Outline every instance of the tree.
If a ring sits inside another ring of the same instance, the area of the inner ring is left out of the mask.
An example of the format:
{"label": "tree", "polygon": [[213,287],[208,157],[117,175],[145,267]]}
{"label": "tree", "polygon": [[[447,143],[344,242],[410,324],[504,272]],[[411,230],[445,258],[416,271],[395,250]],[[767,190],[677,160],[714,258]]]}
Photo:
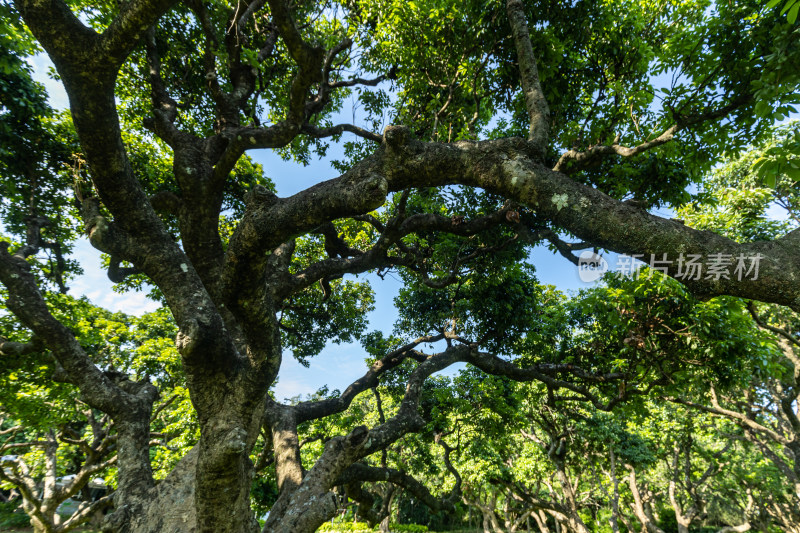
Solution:
{"label": "tree", "polygon": [[[53,111],[47,103],[43,88],[31,78],[31,69],[23,59],[36,47],[20,23],[9,16],[9,6],[3,5],[2,67],[7,75],[0,86],[2,150],[0,156],[3,179],[2,228],[23,241],[14,244],[20,255],[29,255],[48,310],[75,336],[93,365],[103,369],[104,376],[127,388],[127,377],[151,376],[162,393],[171,397],[154,411],[151,437],[156,467],[171,455],[159,447],[168,444],[180,451],[174,426],[175,408],[187,403],[182,372],[176,365],[177,354],[172,341],[176,332],[170,318],[163,312],[135,318],[97,308],[84,299],[77,300],[66,295],[73,275],[80,272],[80,265],[67,257],[80,230],[69,222],[75,219],[74,199],[63,193],[82,177],[80,153],[70,119]],[[0,377],[0,418],[2,429],[0,480],[5,488],[16,488],[21,496],[22,506],[36,532],[69,531],[95,518],[111,505],[111,495],[92,497],[90,484],[114,485],[113,475],[116,458],[116,428],[109,416],[83,403],[71,376],[38,338],[32,337],[13,315],[0,314],[0,352],[4,358]],[[83,501],[65,517],[59,508],[71,498]],[[133,156],[142,158],[141,144],[134,144]],[[182,424],[188,430],[192,421]]]}
{"label": "tree", "polygon": [[[37,533],[53,533],[69,531],[99,517],[113,503],[111,494],[92,494],[92,484],[113,489],[117,447],[117,436],[113,420],[83,403],[69,376],[50,355],[40,342],[24,342],[25,332],[16,329],[12,316],[0,316],[0,335],[4,363],[0,376],[0,454],[3,458],[0,479],[5,488],[15,487],[21,495],[22,505]],[[77,335],[83,348],[96,365],[106,368],[103,374],[125,387],[131,386],[127,376],[156,375],[155,381],[164,397],[153,412],[150,436],[156,471],[163,470],[171,455],[189,450],[178,438],[184,432],[191,438],[191,420],[179,421],[181,407],[186,408],[188,403],[172,340],[174,329],[165,313],[155,313],[135,318],[97,308],[84,299],[77,300],[59,293],[48,295],[48,304],[61,322]],[[59,507],[70,499],[81,500],[75,509],[62,517]],[[168,445],[174,452],[164,451]]]}
{"label": "tree", "polygon": [[[797,355],[798,342],[795,336],[797,316],[790,310],[773,305],[759,305],[749,302],[748,309],[755,323],[771,336],[770,341],[775,346],[737,388],[722,393],[711,387],[706,399],[675,398],[674,401],[736,422],[743,430],[742,438],[754,443],[774,465],[785,488],[774,492],[764,507],[784,531],[795,531],[800,525],[800,518],[796,511],[800,505],[800,421],[798,417],[800,362]],[[737,241],[750,241],[784,235],[797,224],[797,164],[793,157],[800,139],[800,124],[796,121],[776,129],[769,141],[720,167],[706,185],[709,202],[685,206],[679,213],[689,224],[701,228],[713,229]],[[772,204],[778,207],[788,215],[781,221],[770,220],[765,214]]]}
{"label": "tree", "polygon": [[[17,0],[14,7],[55,65],[67,93],[82,162],[72,191],[61,185],[53,197],[77,200],[89,242],[109,256],[109,276],[126,286],[150,283],[174,316],[183,371],[200,429],[199,442],[157,486],[150,457],[150,419],[158,389],[143,375],[119,384],[98,368],[70,330],[47,307],[32,262],[43,245],[43,226],[32,219],[15,230],[23,243],[0,247],[0,282],[8,291],[7,307],[29,335],[21,343],[44,343],[90,405],[113,419],[118,438],[118,484],[108,530],[250,532],[259,528],[250,509],[251,455],[264,427],[274,458],[278,497],[263,528],[267,531],[312,532],[336,510],[332,486],[351,466],[424,426],[419,397],[428,376],[459,361],[514,380],[539,381],[607,408],[636,394],[629,371],[553,360],[535,324],[550,318],[535,307],[513,307],[536,300],[530,269],[524,266],[531,246],[544,242],[575,263],[577,250],[595,247],[673,261],[664,269],[700,298],[730,295],[799,308],[797,230],[774,240],[741,243],[648,213],[643,207],[686,202],[688,186],[725,151],[737,151],[763,136],[773,120],[793,111],[798,91],[798,29],[759,2],[498,2],[351,0],[339,2],[219,2],[148,0],[99,5],[59,0]],[[410,287],[400,302],[413,304],[426,324],[409,309],[398,333],[411,338],[366,338],[375,359],[366,374],[338,396],[286,406],[268,396],[286,348],[302,360],[318,352],[326,341],[362,336],[370,290],[345,275],[399,269]],[[341,412],[359,395],[395,373],[405,379],[404,395],[386,421],[330,438],[313,464],[303,465],[297,425]],[[341,176],[280,199],[244,153],[267,147],[303,163],[346,133],[358,140],[346,142]],[[682,276],[677,253],[722,266],[733,259],[758,264],[758,276]],[[349,95],[365,110],[363,126],[332,121]],[[149,147],[144,162],[124,130]],[[418,346],[442,342],[439,353],[423,354]],[[542,356],[513,357],[526,348],[540,348]],[[673,81],[658,88],[650,77],[659,74]],[[76,228],[66,216],[48,224]]]}
{"label": "tree", "polygon": [[[722,482],[734,476],[726,468],[732,448],[741,447],[720,428],[709,429],[694,413],[665,409],[649,399],[645,391],[701,393],[709,382],[728,391],[732,383],[752,374],[752,366],[770,354],[769,348],[755,349],[764,338],[739,302],[719,300],[705,303],[693,300],[679,285],[644,271],[639,278],[610,278],[606,286],[594,288],[570,299],[551,299],[551,312],[561,312],[574,330],[555,329],[530,351],[518,350],[520,360],[528,354],[542,355],[549,345],[557,354],[554,359],[585,367],[613,368],[626,373],[626,380],[613,382],[612,401],[623,387],[632,397],[607,415],[607,404],[590,402],[603,394],[599,383],[592,398],[585,390],[567,395],[551,383],[517,385],[495,381],[479,373],[462,373],[460,385],[447,388],[455,398],[456,408],[436,397],[442,417],[420,433],[441,431],[459,442],[452,460],[463,481],[465,501],[483,514],[485,531],[513,530],[530,518],[542,530],[561,527],[569,531],[592,531],[607,517],[612,531],[633,530],[637,521],[652,531],[659,529],[655,508],[674,509],[681,525],[685,520],[736,528],[749,520],[746,500],[739,509],[715,495],[733,493],[727,501],[740,503],[739,485]],[[652,467],[656,456],[668,465],[666,471]],[[742,472],[752,473],[751,465],[740,460]],[[781,499],[782,489],[768,491]],[[720,448],[703,455],[707,446]],[[645,476],[650,479],[649,487],[642,484]]]}

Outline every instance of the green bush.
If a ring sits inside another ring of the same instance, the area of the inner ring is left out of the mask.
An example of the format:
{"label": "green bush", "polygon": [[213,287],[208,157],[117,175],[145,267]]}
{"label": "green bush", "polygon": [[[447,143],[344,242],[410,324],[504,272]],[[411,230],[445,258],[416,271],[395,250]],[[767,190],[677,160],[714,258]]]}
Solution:
{"label": "green bush", "polygon": [[17,501],[5,502],[0,502],[0,527],[25,527],[30,525],[30,519],[22,510],[18,509],[20,503],[18,499]]}
{"label": "green bush", "polygon": [[326,522],[317,530],[320,532],[346,532],[373,531],[366,523],[358,522],[350,522],[334,523]]}
{"label": "green bush", "polygon": [[[333,523],[327,522],[318,529],[319,532],[344,533],[353,532],[364,532],[378,530],[378,526],[371,528],[365,523],[359,522],[349,522]],[[390,524],[390,531],[393,533],[424,533],[428,532],[428,528],[424,525],[408,524]]]}
{"label": "green bush", "polygon": [[390,531],[393,533],[424,533],[428,532],[428,527],[423,525],[409,524],[390,524]]}

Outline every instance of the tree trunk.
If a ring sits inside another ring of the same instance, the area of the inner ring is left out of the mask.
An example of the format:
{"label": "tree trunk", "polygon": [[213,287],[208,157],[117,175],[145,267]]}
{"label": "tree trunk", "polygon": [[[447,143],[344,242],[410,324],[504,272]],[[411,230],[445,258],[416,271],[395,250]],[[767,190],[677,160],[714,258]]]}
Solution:
{"label": "tree trunk", "polygon": [[544,511],[540,509],[536,512],[532,513],[531,515],[534,519],[536,523],[540,533],[551,533],[547,524],[548,518]]}
{"label": "tree trunk", "polygon": [[652,515],[645,507],[636,478],[636,473],[634,468],[629,465],[625,465],[629,470],[629,476],[628,480],[630,489],[634,499],[633,508],[636,517],[648,533],[665,533],[662,529],[657,526]]}
{"label": "tree trunk", "polygon": [[381,506],[381,514],[384,516],[380,523],[380,529],[381,533],[389,533],[390,529],[391,513],[392,505],[396,495],[399,493],[395,486],[391,486],[383,493],[383,502]]}
{"label": "tree trunk", "polygon": [[566,465],[564,461],[560,459],[555,459],[556,469],[556,476],[560,483],[565,500],[565,509],[567,513],[566,517],[568,528],[576,533],[590,533],[589,529],[582,520],[579,514],[577,502],[573,486],[566,471]]}
{"label": "tree trunk", "polygon": [[197,518],[195,508],[195,486],[197,462],[199,451],[199,445],[195,445],[179,462],[166,478],[159,483],[148,495],[149,501],[148,505],[143,506],[142,513],[133,517],[127,525],[123,525],[120,529],[104,529],[104,531],[120,531],[124,533],[152,533],[161,532],[184,533],[194,533],[197,529]]}

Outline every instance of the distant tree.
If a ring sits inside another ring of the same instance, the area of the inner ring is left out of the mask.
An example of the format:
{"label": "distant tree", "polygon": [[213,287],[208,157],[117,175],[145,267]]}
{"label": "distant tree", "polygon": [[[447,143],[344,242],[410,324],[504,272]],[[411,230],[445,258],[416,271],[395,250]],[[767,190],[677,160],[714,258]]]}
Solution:
{"label": "distant tree", "polygon": [[[800,434],[800,344],[797,338],[798,316],[791,310],[778,306],[750,302],[747,307],[755,324],[765,332],[774,349],[764,352],[765,357],[757,361],[754,372],[744,377],[736,388],[720,391],[713,387],[703,398],[680,397],[673,400],[701,411],[729,419],[742,427],[741,438],[753,443],[775,466],[774,476],[780,478],[779,486],[761,501],[761,508],[786,531],[800,531]],[[800,163],[797,158],[800,148],[800,122],[794,121],[775,129],[770,139],[720,166],[706,184],[706,200],[682,207],[679,214],[691,226],[716,231],[740,242],[779,238],[796,228],[800,220],[800,199],[797,186],[800,181]],[[768,209],[779,209],[785,216],[771,220]]]}
{"label": "distant tree", "polygon": [[[118,447],[117,431],[113,420],[84,403],[68,375],[42,343],[35,340],[24,340],[25,334],[17,329],[11,316],[0,316],[0,348],[4,356],[0,379],[0,454],[3,458],[0,479],[4,488],[15,488],[21,496],[23,510],[28,514],[36,533],[55,533],[69,531],[99,517],[112,503]],[[57,317],[75,333],[82,347],[97,365],[105,368],[104,375],[125,387],[142,387],[129,379],[149,378],[163,395],[153,414],[150,435],[156,473],[163,477],[176,461],[171,456],[183,454],[196,442],[191,420],[182,420],[189,404],[173,344],[174,328],[163,312],[136,318],[99,309],[84,299],[78,300],[54,292],[48,296],[48,302]],[[70,499],[78,500],[77,507],[62,516],[58,508]],[[98,481],[107,489],[104,494],[93,494],[90,485],[97,485]]]}

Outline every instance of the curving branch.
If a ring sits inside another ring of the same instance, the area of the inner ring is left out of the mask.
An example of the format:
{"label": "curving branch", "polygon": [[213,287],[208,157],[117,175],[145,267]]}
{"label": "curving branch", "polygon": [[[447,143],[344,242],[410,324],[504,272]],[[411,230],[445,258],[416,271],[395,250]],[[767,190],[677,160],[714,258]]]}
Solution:
{"label": "curving branch", "polygon": [[[800,339],[787,330],[782,328],[776,327],[766,323],[758,313],[753,301],[747,303],[747,307],[748,311],[757,325],[761,328],[771,332],[787,340],[796,347],[800,347]],[[792,361],[797,365],[798,361]]]}
{"label": "curving branch", "polygon": [[560,378],[562,374],[574,376],[589,383],[609,383],[623,380],[628,376],[623,372],[601,373],[593,373],[571,364],[557,364],[543,363],[522,367],[491,354],[473,350],[462,361],[470,363],[486,373],[506,377],[515,381],[539,381],[547,385],[554,390],[565,389],[577,395],[576,397],[563,396],[558,399],[565,400],[572,400],[587,401],[593,404],[598,410],[609,411],[616,405],[626,400],[638,391],[631,388],[620,388],[619,394],[610,398],[605,402],[587,386]]}
{"label": "curving branch", "polygon": [[306,102],[305,107],[305,117],[308,118],[321,111],[328,102],[332,88],[329,81],[331,71],[333,68],[333,62],[339,54],[350,49],[353,43],[351,39],[345,38],[344,40],[335,45],[331,49],[327,51],[322,68],[322,77],[316,97],[312,100]]}
{"label": "curving branch", "polygon": [[321,128],[307,123],[302,126],[301,131],[307,135],[316,138],[325,138],[339,135],[345,132],[352,133],[363,138],[380,144],[383,141],[382,136],[373,132],[351,124],[342,124]]}
{"label": "curving branch", "polygon": [[[208,343],[181,343],[189,360],[191,348],[214,347],[221,358],[230,360],[233,352],[224,333],[221,319],[199,276],[159,219],[149,202],[141,184],[134,174],[123,143],[114,95],[114,90],[119,64],[134,47],[150,25],[172,4],[168,1],[134,0],[126,5],[101,37],[81,24],[62,1],[20,0],[18,5],[27,25],[45,47],[58,70],[70,99],[73,120],[93,182],[103,204],[113,216],[113,223],[100,216],[85,218],[92,242],[134,265],[147,275],[164,293],[183,333],[207,334]],[[111,233],[127,238],[113,240]]]}
{"label": "curving branch", "polygon": [[181,133],[174,124],[178,113],[177,102],[169,95],[161,74],[161,62],[156,43],[156,29],[153,25],[147,30],[145,38],[145,46],[149,81],[151,89],[154,116],[152,123],[145,119],[145,126],[150,127],[165,142],[175,150]]}
{"label": "curving branch", "polygon": [[595,145],[583,151],[572,149],[562,154],[552,170],[566,174],[573,174],[595,163],[601,158],[611,156],[632,157],[654,148],[671,142],[679,131],[690,128],[691,126],[722,118],[739,108],[751,102],[753,98],[750,94],[736,98],[726,105],[696,115],[678,118],[675,123],[669,127],[656,137],[638,145],[630,147],[619,145],[620,138],[618,134],[611,145]]}
{"label": "curving branch", "polygon": [[439,433],[435,437],[435,443],[442,447],[444,451],[443,461],[447,470],[452,474],[455,479],[454,485],[446,499],[451,502],[457,501],[461,495],[462,477],[451,461],[450,456],[457,449],[447,444],[447,442],[443,438],[448,435]]}
{"label": "curving branch", "polygon": [[366,86],[376,86],[387,79],[394,79],[396,76],[396,69],[393,68],[387,73],[374,78],[367,79],[358,77],[329,83],[329,87],[334,88],[353,87],[357,85]]}
{"label": "curving branch", "polygon": [[237,11],[234,15],[234,19],[227,31],[227,33],[240,33],[244,24],[251,17],[266,4],[266,0],[252,0],[247,4],[245,9],[239,14],[238,6]]}
{"label": "curving branch", "polygon": [[653,148],[667,143],[673,140],[675,133],[680,129],[678,125],[673,125],[656,138],[633,147],[619,145],[619,134],[611,145],[595,145],[584,151],[573,149],[563,153],[554,167],[554,171],[570,174],[574,173],[592,164],[603,156],[615,155],[623,157],[632,157]]}
{"label": "curving branch", "polygon": [[[98,45],[101,38],[99,34],[82,23],[74,14],[66,3],[61,0],[44,1],[40,0],[17,0],[15,4],[26,23],[50,56],[54,58],[57,65],[60,59],[71,62],[85,60],[91,57],[91,50]],[[73,46],[77,42],[83,43],[80,47]]]}
{"label": "curving branch", "polygon": [[[82,23],[63,0],[18,0],[16,4],[27,24],[50,55],[59,69],[66,63],[85,63],[84,67],[115,72],[135,48],[150,26],[175,4],[177,0],[133,0],[121,6],[118,15],[101,35]],[[81,42],[81,46],[74,45]]]}
{"label": "curving branch", "polygon": [[657,524],[649,508],[644,505],[644,501],[642,497],[636,477],[636,471],[633,466],[626,464],[625,466],[629,471],[628,481],[629,487],[633,496],[634,502],[632,506],[636,517],[644,527],[645,531],[649,533],[665,533]]}
{"label": "curving branch", "polygon": [[[11,255],[8,251],[8,243],[0,243],[0,281],[8,291],[7,306],[34,335],[52,351],[60,364],[68,373],[71,379],[77,382],[88,404],[107,413],[120,413],[129,402],[124,392],[96,367],[70,331],[52,316],[42,295],[39,291],[30,266],[24,260]],[[17,349],[28,349],[24,346],[16,346]]]}
{"label": "curving branch", "polygon": [[757,422],[745,414],[724,408],[719,403],[716,395],[712,395],[712,406],[708,406],[677,397],[664,397],[668,401],[679,404],[714,415],[723,416],[736,421],[737,423],[758,433],[765,435],[771,440],[780,444],[785,445],[790,444],[792,440],[779,433],[771,428]]}
{"label": "curving branch", "polygon": [[[446,351],[426,358],[410,375],[404,397],[396,414],[380,425],[370,430],[363,426],[357,427],[346,436],[334,437],[327,442],[320,458],[304,477],[297,490],[282,492],[267,520],[263,530],[279,533],[310,530],[318,527],[335,512],[336,504],[330,489],[335,486],[337,479],[355,462],[384,448],[410,431],[418,431],[425,424],[417,410],[423,383],[430,375],[464,359],[471,350],[467,345],[450,346]],[[308,501],[315,501],[315,506],[304,505]]]}
{"label": "curving branch", "polygon": [[[419,364],[412,372],[407,382],[405,394],[396,413],[384,422],[371,429],[361,426],[354,429],[346,436],[335,437],[327,441],[321,457],[304,476],[300,470],[296,478],[296,490],[282,492],[265,527],[270,531],[286,532],[317,527],[335,511],[335,504],[330,498],[330,488],[344,481],[337,481],[354,463],[367,456],[382,450],[409,432],[418,431],[425,423],[417,410],[423,383],[431,375],[455,363],[467,362],[487,372],[519,381],[542,381],[555,389],[563,387],[582,395],[604,410],[625,399],[624,394],[605,405],[586,387],[557,378],[559,374],[570,374],[592,383],[604,383],[619,379],[622,375],[618,373],[594,374],[569,364],[539,364],[523,368],[490,354],[478,352],[476,345],[450,343],[445,351],[434,355],[415,354]],[[274,404],[270,407],[273,431],[279,426],[293,432],[292,443],[297,443],[296,428],[299,421],[325,415],[345,409],[355,395],[376,385],[378,370],[396,365],[398,357],[412,348],[408,345],[393,352],[379,362],[362,378],[356,382],[339,398],[276,408]],[[292,445],[294,461],[288,461],[301,470],[297,446]],[[412,345],[439,340],[435,337],[430,339],[417,339]],[[312,508],[306,508],[303,503],[311,499],[318,503]]]}
{"label": "curving branch", "polygon": [[127,277],[141,273],[141,271],[135,267],[121,267],[122,260],[119,257],[111,256],[109,265],[108,274],[108,279],[114,283],[122,283]]}
{"label": "curving branch", "polygon": [[532,48],[524,6],[523,0],[507,0],[506,7],[509,20],[513,33],[526,107],[530,118],[528,140],[533,144],[542,161],[546,154],[549,137],[550,117],[549,107],[540,84],[536,58]]}
{"label": "curving branch", "polygon": [[288,3],[284,0],[268,0],[274,23],[292,58],[298,66],[299,70],[291,85],[288,119],[298,127],[305,122],[305,102],[308,89],[312,84],[321,82],[323,78],[323,66],[326,54],[323,48],[313,46],[305,42],[290,14]]}
{"label": "curving branch", "polygon": [[[26,355],[40,351],[43,347],[43,345],[38,338],[34,337],[28,342],[19,342],[11,341],[4,337],[0,336],[0,356],[17,356]],[[0,435],[4,434],[1,430]]]}
{"label": "curving branch", "polygon": [[[288,238],[310,230],[331,219],[364,214],[381,204],[386,193],[416,187],[430,187],[457,184],[477,187],[502,195],[535,211],[539,217],[595,246],[617,252],[661,259],[664,253],[671,260],[666,272],[673,276],[680,276],[679,255],[693,255],[699,263],[710,264],[715,257],[732,262],[728,277],[703,276],[690,279],[685,276],[679,278],[696,296],[705,298],[724,294],[777,303],[800,309],[800,288],[794,280],[800,275],[796,234],[768,242],[738,243],[712,232],[695,230],[676,221],[659,217],[609,197],[601,192],[544,167],[529,157],[530,145],[519,139],[473,142],[464,141],[450,144],[426,143],[410,140],[408,128],[393,126],[384,131],[384,146],[340,177],[322,183],[290,198],[275,199],[269,204],[255,202],[250,205],[229,246],[226,273],[229,286],[235,288],[234,280],[255,279],[242,268],[246,264],[257,266],[263,252],[273,249]],[[740,259],[752,266],[757,262],[758,272],[752,271],[747,279],[738,279],[732,269]],[[288,214],[302,213],[302,224]]]}
{"label": "curving branch", "polygon": [[[38,469],[31,468],[22,457],[5,457],[0,468],[0,479],[11,483],[18,488],[23,497],[23,508],[31,518],[32,523],[37,529],[55,531],[66,531],[85,521],[91,513],[111,505],[113,495],[109,495],[96,502],[82,502],[77,510],[65,521],[59,524],[60,520],[56,510],[61,503],[79,493],[99,473],[116,464],[116,456],[110,443],[116,440],[107,438],[110,427],[106,426],[95,436],[104,438],[97,438],[91,443],[84,439],[80,439],[76,432],[66,429],[77,438],[64,438],[63,433],[57,436],[54,431],[49,431],[43,440],[39,440],[10,444],[0,445],[0,455],[12,450],[33,447],[41,448],[44,465],[43,473]],[[59,441],[77,445],[83,454],[82,461],[76,472],[68,478],[57,478],[59,458]],[[93,432],[97,429],[93,423]]]}
{"label": "curving branch", "polygon": [[445,498],[438,498],[432,494],[425,485],[407,473],[393,468],[370,466],[363,463],[355,463],[344,471],[334,483],[335,486],[346,485],[356,481],[365,482],[389,482],[401,487],[416,498],[434,512],[453,509],[453,502]]}
{"label": "curving branch", "polygon": [[[385,179],[378,174],[363,175],[357,171],[340,179],[328,180],[284,200],[268,194],[251,196],[246,212],[230,241],[226,255],[226,263],[223,282],[232,301],[245,291],[250,292],[250,280],[262,278],[267,261],[264,251],[275,249],[291,237],[311,231],[330,220],[371,211],[383,203],[387,190]],[[262,232],[264,223],[280,231]]]}
{"label": "curving branch", "polygon": [[369,389],[377,386],[380,378],[383,374],[395,368],[408,358],[420,361],[424,360],[425,356],[415,350],[420,344],[434,343],[444,339],[444,334],[428,336],[423,336],[394,350],[371,365],[367,373],[363,376],[349,385],[339,397],[312,402],[301,402],[293,406],[286,407],[295,411],[298,423],[321,418],[346,410],[357,395]]}
{"label": "curving branch", "polygon": [[99,53],[102,60],[113,64],[114,69],[118,68],[131,52],[138,46],[139,42],[153,24],[167,11],[174,5],[178,4],[176,0],[133,0],[122,5],[118,14],[102,35],[99,41]]}
{"label": "curving branch", "polygon": [[103,372],[93,363],[72,332],[51,315],[43,296],[36,286],[36,280],[27,262],[8,253],[8,243],[0,243],[0,281],[8,291],[7,307],[53,354],[58,364],[58,371],[79,388],[83,400],[93,407],[109,414],[116,421],[119,438],[125,445],[120,446],[118,455],[121,466],[118,485],[122,492],[121,503],[127,498],[137,498],[154,484],[147,443],[149,434],[149,417],[152,405],[158,394],[157,389],[148,382],[133,382],[110,372]]}
{"label": "curving branch", "polygon": [[[425,285],[442,287],[453,283],[457,280],[460,266],[476,258],[494,253],[514,241],[514,236],[494,247],[480,247],[465,255],[457,255],[453,258],[449,274],[439,279],[431,279],[424,263],[424,254],[417,248],[404,245],[401,238],[414,233],[431,232],[443,232],[459,236],[470,237],[502,224],[512,224],[513,217],[508,216],[516,213],[509,204],[494,212],[471,220],[465,220],[461,217],[447,217],[436,214],[416,214],[406,218],[400,211],[386,227],[378,221],[356,217],[373,225],[382,233],[373,246],[365,252],[349,248],[334,232],[332,225],[319,226],[327,229],[325,246],[330,258],[314,263],[285,281],[283,292],[289,294],[305,288],[320,280],[336,279],[346,274],[360,273],[369,270],[403,266],[419,273]],[[388,254],[392,246],[397,246],[399,253],[392,255]],[[335,247],[331,245],[336,237],[341,242]],[[533,239],[532,233],[528,236]]]}
{"label": "curving branch", "polygon": [[377,524],[381,522],[381,515],[373,510],[378,500],[374,493],[364,488],[362,482],[357,480],[342,483],[347,497],[357,503],[356,515],[366,520],[369,525],[373,527]]}

